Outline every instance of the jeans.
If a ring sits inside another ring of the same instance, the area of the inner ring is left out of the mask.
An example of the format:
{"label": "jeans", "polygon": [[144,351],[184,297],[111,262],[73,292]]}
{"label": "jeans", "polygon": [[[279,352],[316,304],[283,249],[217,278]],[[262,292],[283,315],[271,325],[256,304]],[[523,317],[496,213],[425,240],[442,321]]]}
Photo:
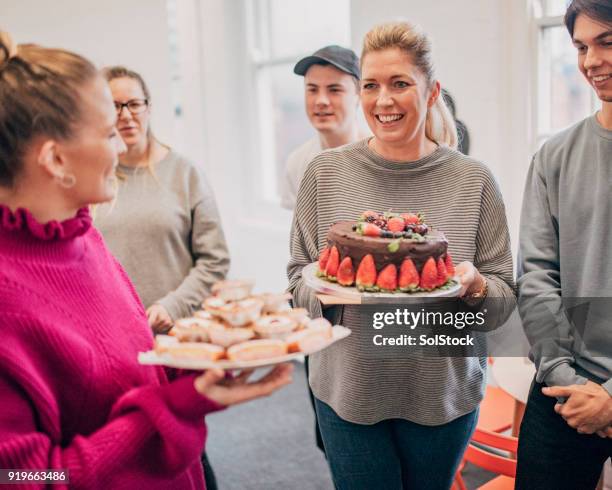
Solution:
{"label": "jeans", "polygon": [[546,397],[540,390],[546,385],[533,382],[523,420],[520,429],[516,489],[521,490],[588,490],[593,490],[596,486],[606,459],[612,456],[612,439],[603,439],[595,434],[580,434],[566,423],[562,417],[553,410],[557,398]]}
{"label": "jeans", "polygon": [[356,424],[341,419],[329,405],[315,398],[316,409],[328,461],[336,489],[365,490],[381,489],[390,490],[399,489],[422,490],[448,490],[451,486],[464,451],[475,428],[478,416],[478,409],[441,426],[426,426],[401,419],[390,419],[371,425]]}

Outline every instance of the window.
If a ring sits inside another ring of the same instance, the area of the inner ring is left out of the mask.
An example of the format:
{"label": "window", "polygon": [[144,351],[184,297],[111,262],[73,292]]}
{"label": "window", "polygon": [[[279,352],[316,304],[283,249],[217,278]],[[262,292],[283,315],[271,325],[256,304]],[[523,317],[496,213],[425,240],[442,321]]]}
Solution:
{"label": "window", "polygon": [[278,203],[285,162],[291,151],[315,134],[304,112],[303,79],[293,73],[293,67],[298,60],[327,45],[336,44],[348,47],[350,43],[350,0],[312,0],[308,2],[288,2],[284,0],[245,0],[247,4],[247,17],[249,25],[249,60],[251,65],[257,106],[258,156],[257,160],[260,170],[256,175],[261,179],[261,195],[257,198],[272,203]]}
{"label": "window", "polygon": [[577,65],[577,53],[570,40],[563,18],[567,4],[566,0],[536,0],[534,5],[538,32],[538,63],[536,92],[537,96],[537,104],[536,139],[539,147],[550,135],[577,122],[595,111],[598,105],[596,96],[579,71]]}

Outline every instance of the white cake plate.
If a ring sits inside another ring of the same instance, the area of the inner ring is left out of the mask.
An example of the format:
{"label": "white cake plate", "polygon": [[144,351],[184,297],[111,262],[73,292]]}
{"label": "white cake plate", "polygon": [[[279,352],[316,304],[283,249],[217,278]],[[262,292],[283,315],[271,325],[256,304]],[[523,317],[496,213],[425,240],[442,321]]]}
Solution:
{"label": "white cake plate", "polygon": [[334,304],[342,304],[342,300],[347,300],[347,303],[354,304],[375,304],[379,303],[394,304],[399,304],[408,303],[415,299],[457,297],[461,288],[457,276],[453,277],[451,284],[443,288],[428,292],[402,293],[404,292],[386,293],[361,292],[355,287],[347,287],[331,282],[325,280],[317,276],[318,266],[318,262],[314,262],[304,267],[302,271],[302,276],[307,286],[319,293],[332,296],[338,300]]}

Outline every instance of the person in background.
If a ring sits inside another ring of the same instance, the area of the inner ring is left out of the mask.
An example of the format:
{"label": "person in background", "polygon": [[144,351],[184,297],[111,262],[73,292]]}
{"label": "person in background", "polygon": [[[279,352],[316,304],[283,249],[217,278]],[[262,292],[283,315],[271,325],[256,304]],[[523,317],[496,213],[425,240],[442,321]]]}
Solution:
{"label": "person in background", "polygon": [[110,86],[117,114],[117,130],[128,150],[120,156],[118,194],[114,201],[96,210],[95,224],[103,235],[108,247],[126,270],[146,308],[149,323],[155,333],[164,333],[170,328],[174,320],[189,316],[209,294],[212,284],[225,278],[230,260],[213,193],[201,171],[175,151],[159,142],[153,134],[150,123],[152,100],[147,84],[138,73],[121,66],[115,66],[102,70]]}
{"label": "person in background", "polygon": [[466,155],[469,155],[470,145],[470,138],[468,129],[464,122],[458,119],[456,113],[456,107],[454,99],[448,90],[443,88],[441,92],[445,102],[451,113],[454,119],[457,130],[458,142],[458,151]]}
{"label": "person in background", "polygon": [[281,204],[285,209],[293,210],[302,176],[311,160],[321,151],[351,143],[361,138],[357,120],[357,114],[359,103],[359,59],[353,51],[336,45],[331,45],[320,49],[311,55],[300,60],[294,67],[294,73],[304,77],[305,107],[309,121],[318,134],[293,151],[289,156],[286,163],[284,179],[281,189]]}
{"label": "person in background", "polygon": [[[514,299],[512,257],[504,206],[497,183],[488,167],[456,151],[457,137],[454,121],[440,96],[440,83],[435,79],[428,37],[406,22],[379,25],[366,34],[361,59],[361,105],[373,137],[321,153],[309,164],[300,186],[291,235],[291,259],[288,266],[289,289],[297,306],[308,308],[313,317],[323,315],[321,303],[302,277],[303,268],[315,261],[325,247],[328,228],[335,222],[354,219],[366,210],[422,212],[447,236],[450,255],[460,263],[456,269],[461,285],[458,307],[485,308],[489,297]],[[363,345],[371,345],[372,322],[358,305],[339,307],[334,318],[353,331],[351,336],[310,357],[310,384],[314,392],[318,421],[336,489],[413,489],[448,490],[474,428],[486,382],[486,357],[437,357],[410,350],[401,358],[367,359]]]}
{"label": "person in background", "polygon": [[114,199],[115,175],[119,148],[125,148],[116,130],[116,112],[108,85],[91,62],[71,52],[28,44],[16,45],[8,34],[0,32],[0,273],[1,336],[0,357],[0,468],[56,470],[67,470],[71,488],[104,489],[169,489],[202,490],[206,488],[199,458],[206,438],[205,415],[233,404],[269,394],[290,381],[291,365],[279,366],[258,382],[248,383],[246,374],[228,380],[222,371],[212,369],[199,376],[175,372],[171,382],[162,367],[139,365],[137,353],[153,349],[153,338],[143,306],[125,272],[107,248],[101,235],[93,226],[88,207]]}
{"label": "person in background", "polygon": [[520,228],[519,305],[525,331],[531,343],[531,357],[537,368],[520,431],[516,488],[526,490],[595,488],[605,460],[612,456],[612,333],[610,321],[612,290],[612,232],[611,222],[612,196],[610,189],[612,174],[612,3],[608,0],[573,0],[566,11],[565,23],[578,54],[578,67],[602,103],[600,111],[549,139],[533,157],[526,182]]}

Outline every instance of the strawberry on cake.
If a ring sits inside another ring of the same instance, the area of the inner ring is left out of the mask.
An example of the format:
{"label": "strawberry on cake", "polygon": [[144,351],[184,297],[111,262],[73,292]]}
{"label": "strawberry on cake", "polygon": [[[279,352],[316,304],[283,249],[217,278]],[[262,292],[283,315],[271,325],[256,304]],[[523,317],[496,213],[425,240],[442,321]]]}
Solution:
{"label": "strawberry on cake", "polygon": [[451,284],[455,271],[452,259],[447,249],[448,242],[444,234],[425,223],[422,214],[364,211],[357,221],[340,221],[330,227],[327,237],[327,247],[320,253],[318,276],[324,279],[347,287],[356,286],[360,291],[377,292],[403,292],[408,293],[428,291],[446,287]]}

